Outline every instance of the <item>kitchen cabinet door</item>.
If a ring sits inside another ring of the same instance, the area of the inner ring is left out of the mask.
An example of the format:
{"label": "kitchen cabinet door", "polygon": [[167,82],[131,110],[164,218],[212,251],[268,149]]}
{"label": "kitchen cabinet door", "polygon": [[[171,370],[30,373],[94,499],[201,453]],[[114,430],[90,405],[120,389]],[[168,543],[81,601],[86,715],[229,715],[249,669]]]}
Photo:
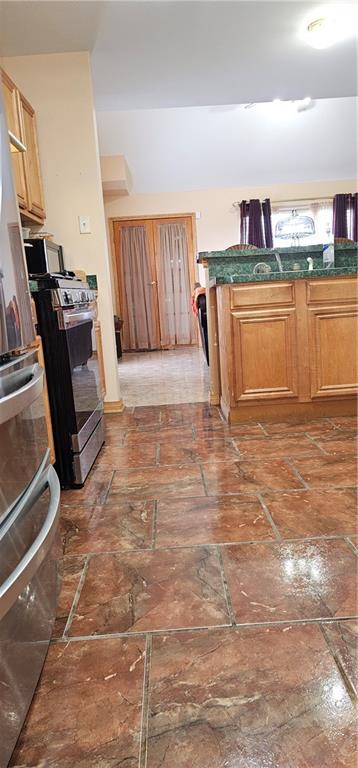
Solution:
{"label": "kitchen cabinet door", "polygon": [[357,337],[358,319],[357,305],[343,306],[308,308],[309,322],[309,335],[311,382],[311,398],[334,397],[345,395],[356,395],[358,383],[357,368],[357,355],[358,341]]}
{"label": "kitchen cabinet door", "polygon": [[[3,87],[4,102],[8,128],[14,135],[19,140],[24,144],[24,133],[18,91],[15,85],[9,76],[2,70],[1,75]],[[27,208],[27,192],[25,174],[25,164],[24,153],[18,152],[11,152],[13,170],[14,182],[19,206],[22,210]]]}
{"label": "kitchen cabinet door", "polygon": [[24,154],[26,180],[27,186],[27,210],[32,214],[43,220],[46,216],[45,209],[40,164],[37,139],[36,119],[34,110],[30,104],[20,92],[19,96],[21,108],[21,115],[24,128],[24,142],[27,150]]}
{"label": "kitchen cabinet door", "polygon": [[297,377],[298,357],[297,353],[296,310],[292,308],[266,311],[240,312],[232,312],[234,368],[234,385],[235,401],[267,400],[298,397]]}

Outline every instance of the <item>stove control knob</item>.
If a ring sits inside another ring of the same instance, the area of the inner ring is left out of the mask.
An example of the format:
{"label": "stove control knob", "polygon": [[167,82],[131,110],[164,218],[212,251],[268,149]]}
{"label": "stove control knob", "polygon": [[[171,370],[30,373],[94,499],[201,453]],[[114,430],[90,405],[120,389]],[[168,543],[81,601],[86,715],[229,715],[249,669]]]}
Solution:
{"label": "stove control knob", "polygon": [[70,302],[70,297],[67,291],[64,291],[63,294],[64,303],[69,304]]}

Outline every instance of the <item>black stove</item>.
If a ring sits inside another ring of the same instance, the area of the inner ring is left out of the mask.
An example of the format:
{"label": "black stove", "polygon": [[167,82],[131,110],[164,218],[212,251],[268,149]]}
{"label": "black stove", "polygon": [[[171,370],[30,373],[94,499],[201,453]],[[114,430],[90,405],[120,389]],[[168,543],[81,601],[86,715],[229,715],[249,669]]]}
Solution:
{"label": "black stove", "polygon": [[42,338],[56,454],[56,469],[63,487],[81,487],[104,441],[103,408],[99,378],[97,354],[93,347],[93,326],[97,316],[97,293],[71,273],[60,274],[30,275],[30,289],[35,302],[38,322],[38,331]]}

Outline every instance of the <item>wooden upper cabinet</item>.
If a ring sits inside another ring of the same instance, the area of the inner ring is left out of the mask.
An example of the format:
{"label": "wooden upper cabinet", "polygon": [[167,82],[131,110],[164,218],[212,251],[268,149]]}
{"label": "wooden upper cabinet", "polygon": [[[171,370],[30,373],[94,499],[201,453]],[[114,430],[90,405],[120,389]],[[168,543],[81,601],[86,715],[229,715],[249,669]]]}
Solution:
{"label": "wooden upper cabinet", "polygon": [[24,153],[26,181],[27,183],[27,210],[32,214],[42,219],[45,219],[45,210],[39,154],[37,138],[36,121],[35,112],[31,105],[21,93],[19,95],[20,101],[22,120],[24,128],[24,137],[26,148],[26,153]]}
{"label": "wooden upper cabinet", "polygon": [[[21,117],[21,113],[19,97],[19,93],[16,86],[6,73],[2,69],[1,74],[3,86],[4,103],[7,120],[8,128],[14,135],[19,140],[24,143],[23,125]],[[27,208],[27,192],[25,174],[25,161],[23,153],[11,153],[14,181],[19,206],[22,210]]]}
{"label": "wooden upper cabinet", "polygon": [[1,77],[3,85],[4,103],[7,120],[8,128],[26,147],[26,152],[12,152],[12,160],[15,186],[19,205],[22,215],[38,223],[42,223],[46,216],[45,211],[37,136],[35,112],[31,105],[18,89],[7,73],[1,70]]}

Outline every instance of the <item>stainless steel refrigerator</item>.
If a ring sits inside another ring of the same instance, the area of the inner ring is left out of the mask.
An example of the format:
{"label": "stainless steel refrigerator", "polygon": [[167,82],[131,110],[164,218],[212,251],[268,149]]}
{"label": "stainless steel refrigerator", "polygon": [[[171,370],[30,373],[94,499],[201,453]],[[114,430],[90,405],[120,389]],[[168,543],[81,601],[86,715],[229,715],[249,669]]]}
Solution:
{"label": "stainless steel refrigerator", "polygon": [[29,707],[45,658],[54,622],[58,587],[58,558],[59,554],[58,525],[60,488],[57,476],[50,463],[43,397],[44,374],[37,361],[36,353],[28,348],[34,338],[30,300],[19,216],[13,182],[9,140],[0,85],[0,768],[7,766]]}

